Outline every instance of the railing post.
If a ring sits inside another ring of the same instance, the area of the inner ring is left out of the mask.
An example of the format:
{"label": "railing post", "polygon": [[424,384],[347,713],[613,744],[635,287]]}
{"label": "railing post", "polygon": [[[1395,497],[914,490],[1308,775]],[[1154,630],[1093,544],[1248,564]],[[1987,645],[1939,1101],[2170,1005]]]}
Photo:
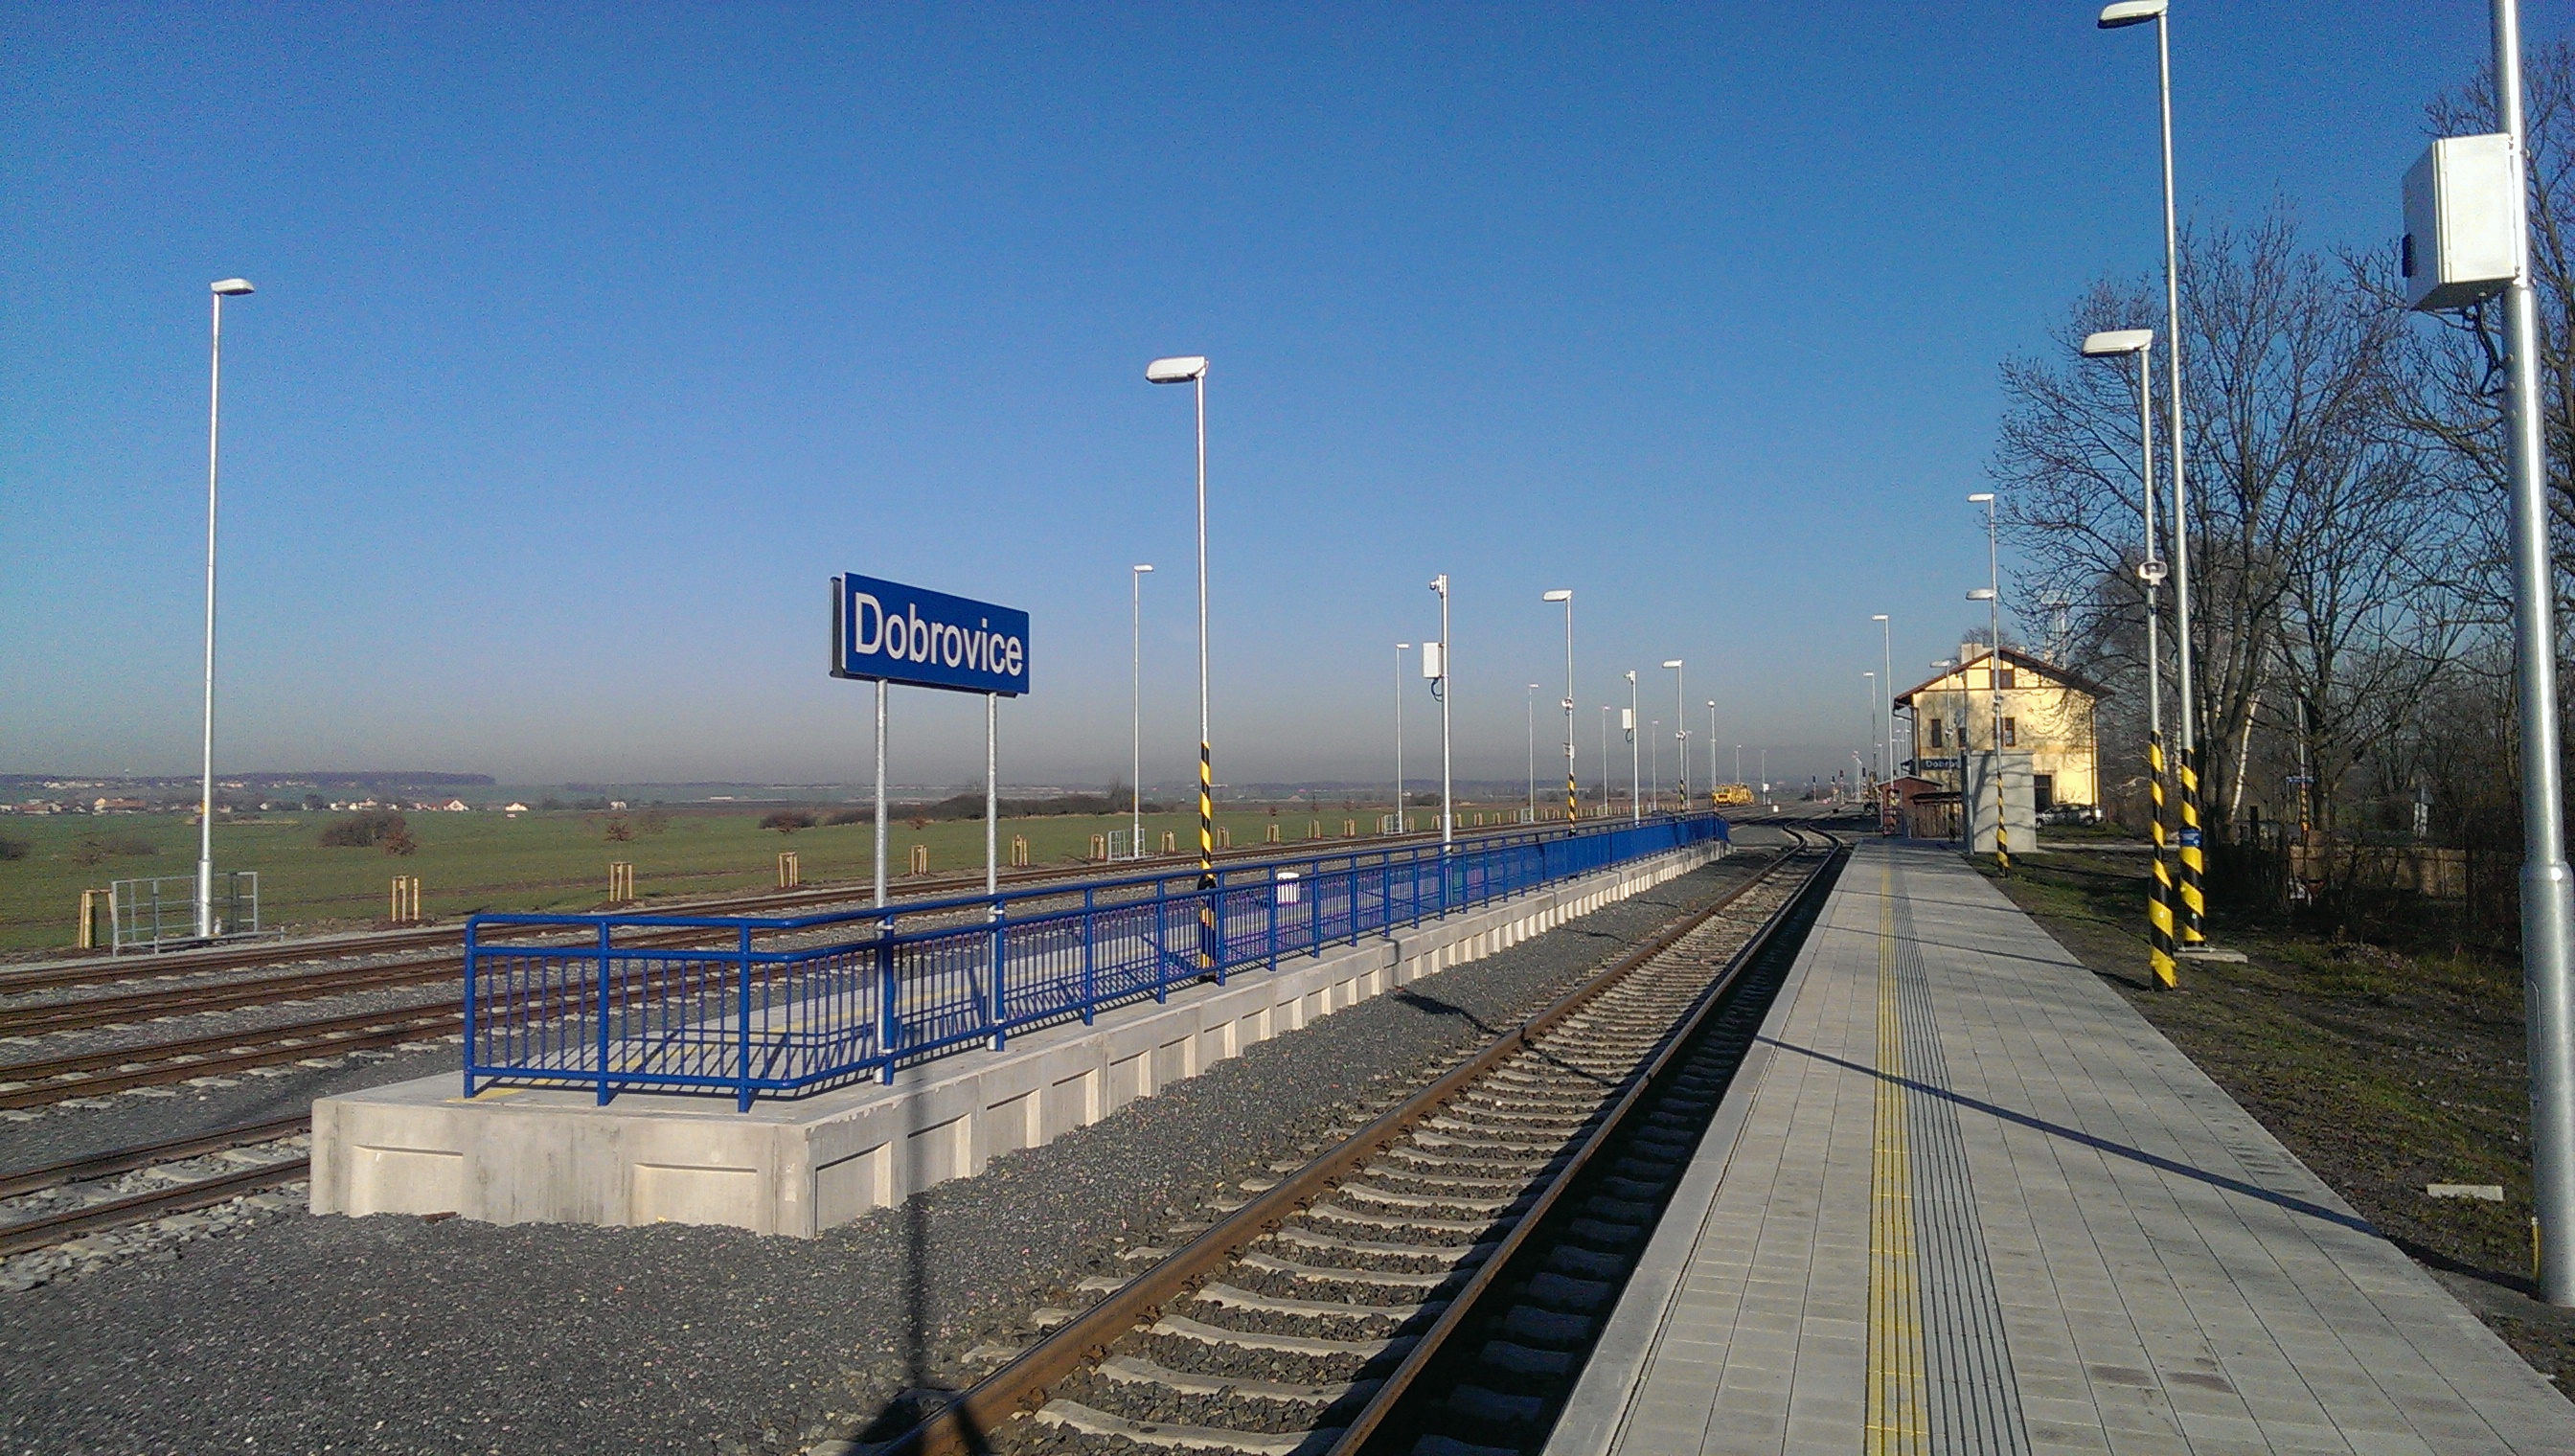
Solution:
{"label": "railing post", "polygon": [[1215,942],[1212,959],[1216,983],[1221,986],[1227,981],[1227,937],[1225,888],[1227,871],[1218,870],[1215,886],[1207,892],[1213,899],[1206,919],[1213,925]]}
{"label": "railing post", "polygon": [[1082,1014],[1085,1025],[1095,1024],[1097,1003],[1097,961],[1098,931],[1096,917],[1096,890],[1087,884],[1084,889]]}
{"label": "railing post", "polygon": [[1269,969],[1274,973],[1278,970],[1279,962],[1279,883],[1275,867],[1272,872],[1268,897],[1267,922],[1268,960]]}
{"label": "railing post", "polygon": [[1007,919],[1003,901],[997,897],[992,906],[990,1001],[988,1025],[991,1029],[990,1045],[993,1050],[1001,1050],[1006,1042],[1005,1016],[1006,1012],[1005,974],[1007,962]]}
{"label": "railing post", "polygon": [[894,918],[890,913],[880,921],[878,951],[879,967],[879,1051],[882,1061],[880,1080],[890,1086],[895,1078],[897,1049],[901,1032],[897,1012],[899,990],[895,957]]}
{"label": "railing post", "polygon": [[1156,976],[1155,997],[1158,1003],[1166,1002],[1168,993],[1170,952],[1168,941],[1168,876],[1158,876],[1156,883],[1156,898],[1155,905],[1156,923],[1154,964]]}
{"label": "railing post", "polygon": [[749,924],[740,926],[738,958],[739,974],[740,1060],[738,1110],[747,1112],[752,1104],[753,1090],[751,1017],[752,1011],[752,932]]}
{"label": "railing post", "polygon": [[609,1010],[611,948],[613,932],[611,923],[603,917],[598,928],[598,985],[594,1007],[598,1030],[596,1042],[598,1079],[597,1100],[603,1107],[611,1102]]}
{"label": "railing post", "polygon": [[464,1038],[463,1071],[463,1096],[469,1100],[475,1096],[478,1043],[477,957],[478,949],[476,918],[469,917],[464,933],[465,967],[462,1005]]}

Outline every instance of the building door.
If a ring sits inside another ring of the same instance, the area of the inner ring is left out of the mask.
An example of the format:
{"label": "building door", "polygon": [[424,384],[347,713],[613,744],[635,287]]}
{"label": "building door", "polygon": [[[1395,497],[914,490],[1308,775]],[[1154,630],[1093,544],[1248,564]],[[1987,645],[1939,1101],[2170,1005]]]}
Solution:
{"label": "building door", "polygon": [[2053,773],[2033,773],[2033,804],[2035,810],[2043,813],[2053,805]]}

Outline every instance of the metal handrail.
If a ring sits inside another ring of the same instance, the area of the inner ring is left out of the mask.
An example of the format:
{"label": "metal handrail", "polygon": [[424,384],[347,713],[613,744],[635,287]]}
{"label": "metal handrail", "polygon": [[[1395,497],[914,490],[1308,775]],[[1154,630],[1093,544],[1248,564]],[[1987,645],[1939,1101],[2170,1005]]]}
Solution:
{"label": "metal handrail", "polygon": [[[494,913],[466,923],[466,1095],[495,1080],[593,1086],[603,1104],[621,1089],[731,1090],[746,1110],[758,1094],[793,1092],[873,1073],[890,1081],[897,1066],[977,1042],[999,1047],[1014,1032],[1169,993],[1175,984],[1212,979],[1394,927],[1635,858],[1727,836],[1721,816],[1700,813],[1625,824],[1499,835],[1454,846],[1419,845],[1229,866],[1204,890],[1193,871],[1127,876],[989,895],[793,917]],[[549,926],[585,932],[572,943],[481,942],[482,925]],[[873,933],[787,947],[760,947],[754,936],[801,935],[841,925]],[[647,932],[644,943],[618,943],[621,929]]]}

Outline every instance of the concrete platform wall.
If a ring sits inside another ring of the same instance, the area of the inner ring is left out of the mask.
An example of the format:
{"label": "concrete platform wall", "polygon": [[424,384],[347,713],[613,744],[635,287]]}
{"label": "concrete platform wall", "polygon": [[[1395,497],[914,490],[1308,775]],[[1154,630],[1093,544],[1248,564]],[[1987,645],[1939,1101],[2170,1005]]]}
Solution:
{"label": "concrete platform wall", "polygon": [[868,1083],[736,1111],[730,1098],[627,1092],[603,1108],[587,1090],[494,1087],[466,1099],[454,1073],[316,1101],[311,1206],[316,1213],[452,1213],[498,1223],[548,1221],[630,1226],[670,1220],[808,1237],[949,1178],[977,1174],[994,1156],[1047,1142],[1272,1037],[1403,984],[1494,952],[1711,861],[1722,846],[1683,849],[1281,964],[1280,971],[1238,971],[1225,986],[1201,984],[1102,1014],[1094,1025],[1071,1022],[1016,1036],[1003,1051],[967,1051],[903,1069],[892,1085]]}

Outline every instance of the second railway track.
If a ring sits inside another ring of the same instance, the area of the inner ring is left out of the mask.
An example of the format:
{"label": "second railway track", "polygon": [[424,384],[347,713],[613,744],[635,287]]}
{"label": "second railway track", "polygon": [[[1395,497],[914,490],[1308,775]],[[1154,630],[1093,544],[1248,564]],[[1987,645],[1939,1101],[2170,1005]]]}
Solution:
{"label": "second railway track", "polygon": [[1368,1452],[1499,1456],[1540,1445],[1596,1331],[1769,1002],[1843,855],[1827,835],[1790,829],[1801,847],[1703,912],[1665,931],[1405,1102],[1266,1187],[1226,1218],[1128,1279],[1087,1279],[1079,1292],[1097,1301],[912,1429],[875,1448],[886,1453],[1220,1451],[1266,1456]]}

